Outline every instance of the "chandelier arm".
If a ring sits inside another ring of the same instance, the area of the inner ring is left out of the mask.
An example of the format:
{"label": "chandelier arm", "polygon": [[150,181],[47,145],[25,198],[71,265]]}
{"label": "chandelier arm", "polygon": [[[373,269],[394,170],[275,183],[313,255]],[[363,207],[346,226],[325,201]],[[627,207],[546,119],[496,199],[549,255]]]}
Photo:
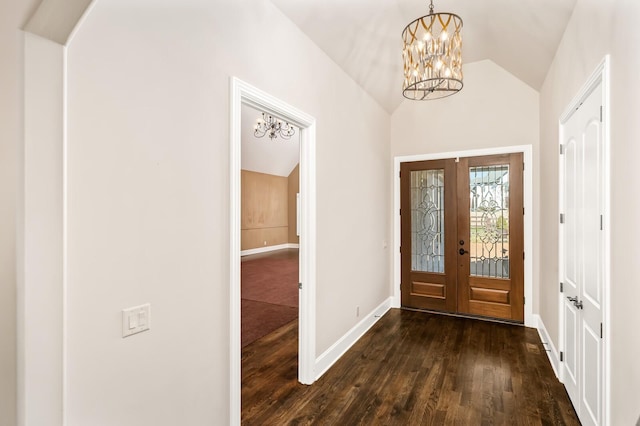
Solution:
{"label": "chandelier arm", "polygon": [[259,118],[254,128],[254,137],[261,138],[267,135],[272,140],[277,138],[279,135],[282,139],[286,140],[290,139],[295,133],[295,127],[289,123],[281,120],[273,116],[263,112],[262,114],[262,118]]}

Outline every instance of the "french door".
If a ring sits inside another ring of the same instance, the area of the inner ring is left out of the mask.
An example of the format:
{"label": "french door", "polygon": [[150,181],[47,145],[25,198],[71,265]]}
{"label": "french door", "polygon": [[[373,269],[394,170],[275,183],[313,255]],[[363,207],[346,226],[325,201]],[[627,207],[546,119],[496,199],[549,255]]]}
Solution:
{"label": "french door", "polygon": [[402,163],[401,168],[401,291],[403,307],[472,315],[524,322],[523,158],[521,153],[500,155]]}

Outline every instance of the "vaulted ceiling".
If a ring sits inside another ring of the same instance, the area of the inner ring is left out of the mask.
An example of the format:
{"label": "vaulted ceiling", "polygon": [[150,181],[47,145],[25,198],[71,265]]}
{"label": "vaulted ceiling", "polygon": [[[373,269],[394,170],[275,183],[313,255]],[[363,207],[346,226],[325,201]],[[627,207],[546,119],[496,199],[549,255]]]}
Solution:
{"label": "vaulted ceiling", "polygon": [[[401,87],[402,83],[401,32],[409,22],[428,13],[429,3],[425,0],[270,0],[288,17],[391,114],[402,101]],[[540,89],[577,0],[434,0],[435,12],[456,12],[463,20],[463,63],[490,59],[536,90]]]}

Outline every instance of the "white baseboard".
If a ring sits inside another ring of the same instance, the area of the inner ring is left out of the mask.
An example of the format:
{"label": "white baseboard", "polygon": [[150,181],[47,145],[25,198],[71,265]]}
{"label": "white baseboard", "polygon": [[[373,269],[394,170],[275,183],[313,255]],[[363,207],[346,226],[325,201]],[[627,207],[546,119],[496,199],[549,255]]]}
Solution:
{"label": "white baseboard", "polygon": [[287,243],[288,244],[283,244],[271,246],[261,247],[253,249],[241,250],[241,256],[245,256],[250,255],[263,253],[285,249],[295,248],[299,248],[299,244]]}
{"label": "white baseboard", "polygon": [[535,315],[537,322],[537,329],[540,336],[542,342],[544,346],[552,367],[557,378],[560,379],[559,371],[560,365],[559,354],[551,339],[543,322],[539,315]]}
{"label": "white baseboard", "polygon": [[391,307],[392,297],[382,303],[364,318],[329,348],[317,358],[315,363],[316,381],[343,355],[384,315]]}

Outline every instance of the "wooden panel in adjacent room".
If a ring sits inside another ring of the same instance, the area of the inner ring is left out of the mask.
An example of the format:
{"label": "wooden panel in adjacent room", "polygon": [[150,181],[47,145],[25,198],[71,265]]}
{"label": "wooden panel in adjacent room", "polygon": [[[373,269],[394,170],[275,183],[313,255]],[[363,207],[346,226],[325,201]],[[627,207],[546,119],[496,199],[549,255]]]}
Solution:
{"label": "wooden panel in adjacent room", "polygon": [[299,191],[299,165],[296,165],[288,177],[288,243],[297,244],[299,243],[299,238],[297,235],[297,194]]}
{"label": "wooden panel in adjacent room", "polygon": [[285,244],[287,243],[287,237],[288,227],[277,227],[275,228],[262,228],[242,230],[241,235],[241,250],[245,250],[278,245]]}
{"label": "wooden panel in adjacent room", "polygon": [[242,192],[241,201],[242,206],[241,217],[241,246],[242,250],[288,243],[288,178],[284,177],[242,170],[241,175],[241,188]]}

